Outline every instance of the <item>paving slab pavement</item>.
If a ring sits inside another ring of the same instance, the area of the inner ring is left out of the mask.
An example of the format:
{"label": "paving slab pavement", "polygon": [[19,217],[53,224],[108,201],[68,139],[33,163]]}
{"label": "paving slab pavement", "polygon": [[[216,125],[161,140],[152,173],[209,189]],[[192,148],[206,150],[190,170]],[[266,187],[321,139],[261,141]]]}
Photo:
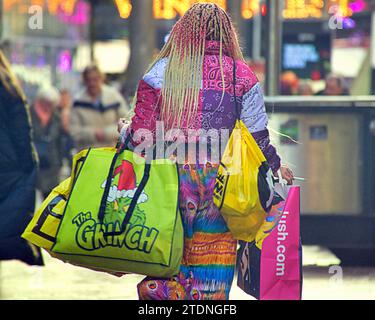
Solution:
{"label": "paving slab pavement", "polygon": [[[87,300],[96,299],[133,300],[137,299],[136,284],[143,279],[143,276],[129,275],[119,278],[107,274],[73,266],[52,258],[44,252],[46,267],[30,267],[19,261],[0,261],[0,299],[33,299],[42,300],[46,299],[59,300],[72,299]],[[304,283],[303,298],[307,300],[321,299],[325,300],[370,299],[375,299],[375,268],[343,268],[336,266],[340,261],[326,249],[318,247],[304,247]],[[234,282],[230,298],[237,300],[254,300],[239,289]],[[339,279],[342,273],[342,280]]]}

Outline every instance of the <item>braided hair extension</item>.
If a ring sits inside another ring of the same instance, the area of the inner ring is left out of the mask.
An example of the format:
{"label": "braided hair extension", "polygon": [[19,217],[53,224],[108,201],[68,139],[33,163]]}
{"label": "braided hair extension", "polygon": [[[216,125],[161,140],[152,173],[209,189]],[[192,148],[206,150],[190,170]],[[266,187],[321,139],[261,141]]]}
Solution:
{"label": "braided hair extension", "polygon": [[189,128],[197,114],[199,102],[199,98],[203,74],[203,62],[204,58],[206,41],[214,40],[220,42],[220,52],[219,57],[223,91],[222,97],[223,99],[225,89],[223,61],[223,50],[232,58],[244,60],[238,41],[237,34],[230,18],[226,12],[216,4],[210,3],[195,3],[177,22],[174,26],[168,40],[148,70],[152,68],[156,62],[163,58],[168,58],[168,62],[164,76],[164,83],[161,94],[161,118],[166,128]]}
{"label": "braided hair extension", "polygon": [[13,96],[17,97],[26,102],[26,98],[17,78],[11,69],[11,66],[9,62],[0,48],[0,81],[1,83],[8,92],[10,94]]}

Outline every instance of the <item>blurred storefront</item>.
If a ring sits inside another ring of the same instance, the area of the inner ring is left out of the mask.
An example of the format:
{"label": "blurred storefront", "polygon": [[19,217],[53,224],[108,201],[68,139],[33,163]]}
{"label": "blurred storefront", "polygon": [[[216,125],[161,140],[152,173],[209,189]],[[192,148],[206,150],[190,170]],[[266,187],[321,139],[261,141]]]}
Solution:
{"label": "blurred storefront", "polygon": [[[370,45],[372,36],[373,14],[375,7],[375,1],[369,0],[285,0],[283,8],[280,14],[280,25],[282,29],[280,55],[280,73],[290,71],[295,73],[301,82],[308,83],[315,93],[323,88],[325,77],[331,73],[337,74],[343,77],[347,88],[354,95],[365,95],[371,93],[371,71],[370,58],[372,54]],[[248,31],[242,33],[242,37],[249,38],[245,43],[250,61],[257,64],[261,63],[266,54],[268,43],[262,40],[264,35],[270,32],[265,22],[269,9],[266,1],[260,0],[242,1],[242,23],[246,26],[241,28]]]}
{"label": "blurred storefront", "polygon": [[88,1],[84,0],[58,1],[28,0],[3,0],[3,29],[1,42],[3,47],[10,59],[14,70],[22,82],[29,98],[33,97],[37,86],[47,84],[53,84],[60,88],[75,90],[79,82],[79,70],[89,62],[90,57],[87,43],[89,34],[90,18],[91,7]]}
{"label": "blurred storefront", "polygon": [[[341,74],[351,94],[362,95],[371,93],[372,78],[371,73],[371,45],[373,12],[375,8],[375,0],[283,0],[280,15],[280,29],[282,29],[280,55],[280,72],[291,71],[295,73],[302,82],[307,82],[311,85],[314,92],[321,90],[324,86],[324,78],[331,73]],[[265,39],[270,33],[267,17],[270,12],[269,1],[263,0],[211,0],[230,12],[239,32],[244,53],[249,63],[257,70],[257,74],[261,81],[265,79],[265,62],[269,48],[269,44]],[[156,21],[156,29],[157,49],[160,49],[173,24],[196,0],[151,0],[153,8],[153,17]],[[133,7],[133,0],[116,0],[115,3],[120,17],[126,21],[131,16]],[[106,1],[106,7],[111,5]],[[115,21],[110,23],[119,23]]]}
{"label": "blurred storefront", "polygon": [[[309,80],[314,87],[315,91],[323,89],[325,76],[330,73],[338,74],[344,78],[346,87],[352,95],[365,95],[371,93],[371,82],[369,61],[371,53],[370,47],[371,37],[372,13],[374,9],[374,2],[362,0],[352,1],[337,1],[321,1],[325,5],[321,8],[311,8],[313,0],[310,7],[306,12],[295,10],[287,7],[283,13],[285,18],[282,51],[283,55],[282,66],[282,71],[292,70],[302,79]],[[287,6],[294,1],[286,1]]]}
{"label": "blurred storefront", "polygon": [[[107,74],[120,75],[126,72],[131,55],[129,19],[134,11],[134,0],[3,0],[3,29],[2,42],[6,44],[12,63],[20,77],[26,84],[47,81],[63,86],[77,84],[71,78],[93,59]],[[326,75],[332,72],[343,76],[351,94],[367,95],[373,91],[372,79],[373,51],[371,47],[373,33],[373,12],[375,8],[375,0],[283,0],[280,15],[281,44],[279,69],[281,73],[288,71],[293,71],[302,82],[307,82],[315,92],[323,88]],[[265,63],[270,44],[264,39],[270,34],[267,18],[270,12],[269,1],[263,0],[211,0],[229,11],[239,31],[241,43],[246,58],[256,71],[261,81],[265,79],[266,68]],[[155,38],[155,47],[147,49],[156,53],[162,46],[175,21],[197,0],[149,0],[144,3],[152,6],[153,28],[149,27],[150,17],[140,15],[140,19],[144,18],[143,25]],[[33,6],[42,7],[43,27],[34,29],[30,25],[30,19],[38,13],[31,11]],[[144,61],[145,69],[149,61]]]}

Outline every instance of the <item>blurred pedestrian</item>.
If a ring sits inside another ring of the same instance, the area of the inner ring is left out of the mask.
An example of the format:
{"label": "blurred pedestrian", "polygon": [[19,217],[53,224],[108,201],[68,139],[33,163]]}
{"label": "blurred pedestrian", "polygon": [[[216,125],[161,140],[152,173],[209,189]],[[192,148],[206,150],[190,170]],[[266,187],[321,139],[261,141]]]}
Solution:
{"label": "blurred pedestrian", "polygon": [[63,131],[62,140],[62,156],[63,166],[64,172],[62,173],[64,178],[66,178],[69,176],[72,162],[72,158],[74,151],[74,141],[70,131],[71,130],[70,126],[72,103],[72,98],[70,92],[66,89],[61,89],[60,92],[60,101],[58,105],[58,108],[60,116]]}
{"label": "blurred pedestrian", "polygon": [[310,84],[306,82],[302,83],[300,83],[298,89],[297,94],[300,96],[313,96],[314,94],[314,92]]}
{"label": "blurred pedestrian", "polygon": [[[190,130],[217,130],[219,138],[223,129],[233,130],[237,115],[249,129],[265,155],[271,168],[276,173],[281,167],[282,177],[292,182],[293,176],[291,171],[280,165],[280,159],[275,148],[271,145],[267,126],[268,120],[261,87],[258,79],[244,60],[232,22],[226,12],[214,3],[198,3],[193,5],[175,25],[167,42],[139,84],[133,117],[130,127],[122,118],[118,124],[124,142],[130,139],[129,146],[136,146],[140,141],[128,135],[138,130],[156,132],[157,121],[162,121],[167,130],[174,129],[181,133],[183,140],[188,144]],[[184,230],[184,252],[179,274],[174,279],[161,279],[145,278],[138,286],[139,299],[147,300],[228,300],[235,270],[237,244],[219,210],[213,203],[213,194],[219,163],[215,163],[207,157],[200,159],[190,157],[187,149],[184,158],[178,165],[180,184],[180,195],[179,202]],[[239,99],[237,114],[235,102]]]}
{"label": "blurred pedestrian", "polygon": [[64,132],[69,133],[70,129],[70,116],[72,105],[72,98],[70,93],[67,89],[63,89],[61,90],[60,91],[60,100],[58,105],[58,109],[60,113],[60,116]]}
{"label": "blurred pedestrian", "polygon": [[35,192],[37,168],[37,157],[31,135],[32,130],[29,109],[26,99],[17,79],[11,70],[9,63],[0,49],[0,182],[0,260],[18,259],[32,265],[44,265],[40,249],[23,239],[21,235],[32,217],[35,207]]}
{"label": "blurred pedestrian", "polygon": [[342,96],[349,95],[349,93],[345,85],[343,77],[337,74],[331,73],[326,78],[325,85],[325,89],[324,89],[320,91],[315,95],[336,96]]}
{"label": "blurred pedestrian", "polygon": [[297,92],[299,84],[299,79],[297,75],[293,72],[291,71],[287,71],[283,73],[282,74],[280,78],[280,91],[281,95],[295,95]]}
{"label": "blurred pedestrian", "polygon": [[129,109],[127,103],[118,91],[114,88],[109,86],[104,83],[105,77],[97,66],[93,65],[86,68],[83,73],[83,81],[85,88],[75,97],[71,114],[71,133],[75,142],[78,151],[86,148],[93,147],[114,146],[118,137],[116,125],[119,118],[127,117]]}
{"label": "blurred pedestrian", "polygon": [[39,158],[39,170],[37,183],[37,187],[42,193],[45,199],[51,191],[60,181],[60,171],[62,164],[62,139],[64,132],[59,113],[57,107],[60,101],[60,96],[58,91],[53,87],[48,86],[39,88],[34,102],[32,107],[31,114],[33,126],[33,135]]}

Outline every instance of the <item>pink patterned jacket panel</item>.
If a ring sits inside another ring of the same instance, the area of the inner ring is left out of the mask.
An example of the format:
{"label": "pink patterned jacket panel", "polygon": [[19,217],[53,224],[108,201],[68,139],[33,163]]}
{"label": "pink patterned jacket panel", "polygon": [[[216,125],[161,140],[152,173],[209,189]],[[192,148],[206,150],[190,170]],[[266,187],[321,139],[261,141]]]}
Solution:
{"label": "pink patterned jacket panel", "polygon": [[[234,92],[235,91],[241,119],[248,128],[263,152],[272,170],[276,172],[280,166],[280,158],[277,154],[276,150],[270,143],[269,132],[267,128],[268,122],[262,89],[256,76],[249,66],[242,61],[236,61],[236,91],[234,87],[233,70],[234,66],[233,59],[224,54],[222,60],[224,72],[225,86],[223,95],[223,86],[220,68],[219,43],[214,41],[209,41],[206,47],[203,69],[203,78],[198,113],[194,120],[187,129],[202,129],[207,130],[214,129],[218,130],[223,129],[233,130],[237,116]],[[160,118],[161,91],[163,84],[164,73],[169,59],[165,58],[158,61],[139,83],[135,108],[135,113],[129,130],[147,129],[155,133],[156,123]]]}

